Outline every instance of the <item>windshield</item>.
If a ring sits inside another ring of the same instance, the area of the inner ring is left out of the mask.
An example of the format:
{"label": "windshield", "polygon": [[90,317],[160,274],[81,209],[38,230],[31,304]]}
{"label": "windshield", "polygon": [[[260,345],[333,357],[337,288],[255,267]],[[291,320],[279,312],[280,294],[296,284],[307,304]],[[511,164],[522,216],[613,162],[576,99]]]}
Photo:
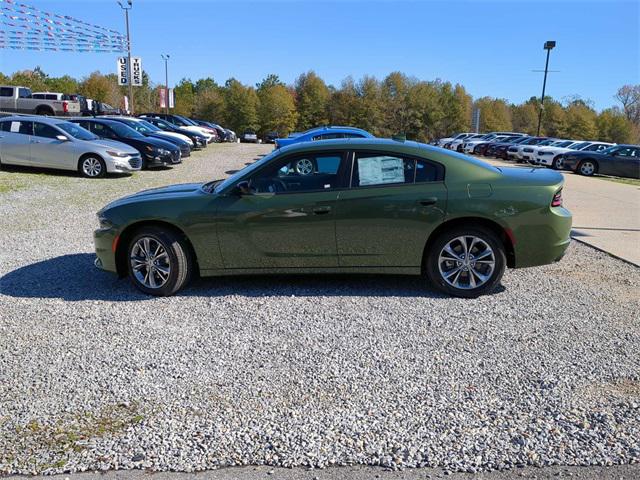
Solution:
{"label": "windshield", "polygon": [[239,171],[235,173],[219,184],[215,188],[215,193],[219,193],[230,186],[236,184],[240,178],[267,163],[278,154],[281,150],[275,150],[256,162],[247,166]]}
{"label": "windshield", "polygon": [[612,153],[618,150],[620,148],[617,146],[614,146],[607,148],[596,153],[604,154],[607,155]]}
{"label": "windshield", "polygon": [[152,132],[157,132],[162,130],[155,125],[151,123],[144,120],[141,120],[136,122],[138,124],[143,126],[147,129]]}
{"label": "windshield", "polygon": [[570,141],[557,141],[552,144],[552,146],[561,147],[566,147],[576,142]]}
{"label": "windshield", "polygon": [[133,120],[126,120],[120,122],[126,125],[140,133],[145,134],[152,133],[153,131],[141,122],[140,122]]}
{"label": "windshield", "polygon": [[108,123],[111,128],[115,131],[118,136],[125,138],[133,138],[131,139],[139,138],[143,138],[145,137],[132,128],[122,123],[116,121],[112,121]]}
{"label": "windshield", "polygon": [[579,150],[588,146],[592,143],[588,142],[579,142],[571,145],[568,148],[575,150]]}
{"label": "windshield", "polygon": [[68,134],[77,139],[82,140],[96,140],[100,137],[98,137],[89,131],[78,125],[70,122],[63,122],[55,125],[64,131]]}
{"label": "windshield", "polygon": [[189,119],[185,117],[180,116],[176,116],[177,118],[178,119],[182,121],[186,126],[197,126],[197,124]]}

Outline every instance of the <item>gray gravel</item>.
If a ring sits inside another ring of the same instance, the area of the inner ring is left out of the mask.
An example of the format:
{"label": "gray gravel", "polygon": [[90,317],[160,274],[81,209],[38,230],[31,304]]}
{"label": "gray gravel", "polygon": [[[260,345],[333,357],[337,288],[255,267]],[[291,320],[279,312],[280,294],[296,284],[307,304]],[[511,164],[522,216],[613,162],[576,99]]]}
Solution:
{"label": "gray gravel", "polygon": [[377,465],[393,469],[434,466],[450,472],[500,470],[526,465],[611,465],[640,463],[640,270],[580,244],[574,244],[561,264],[506,273],[500,292],[474,300],[445,298],[418,278],[358,276],[338,277],[249,277],[200,280],[176,298],[151,299],[138,293],[128,283],[93,268],[91,231],[96,227],[95,212],[107,201],[138,189],[172,183],[220,178],[269,150],[268,146],[216,145],[172,170],[145,172],[129,177],[90,181],[67,175],[16,170],[0,173],[0,464],[0,473],[47,473],[136,468],[189,472],[225,466],[250,465],[292,466]]}

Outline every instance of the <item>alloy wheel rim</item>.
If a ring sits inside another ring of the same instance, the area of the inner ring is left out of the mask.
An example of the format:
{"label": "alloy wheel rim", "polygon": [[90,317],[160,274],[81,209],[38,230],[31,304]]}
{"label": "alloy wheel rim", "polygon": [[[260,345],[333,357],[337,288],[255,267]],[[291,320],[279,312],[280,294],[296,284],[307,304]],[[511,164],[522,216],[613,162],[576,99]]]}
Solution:
{"label": "alloy wheel rim", "polygon": [[490,280],[495,269],[495,254],[487,242],[480,237],[465,235],[450,240],[441,250],[438,260],[438,266],[442,279],[449,285],[457,289],[468,290],[479,288]]}
{"label": "alloy wheel rim", "polygon": [[581,173],[585,174],[586,175],[590,175],[594,172],[595,168],[593,164],[590,162],[584,162],[581,167]]}
{"label": "alloy wheel rim", "polygon": [[561,169],[563,164],[563,162],[562,158],[557,158],[555,161],[556,170],[557,169]]}
{"label": "alloy wheel rim", "polygon": [[313,171],[313,165],[310,159],[302,159],[297,162],[296,167],[298,173],[302,175],[308,175],[312,173]]}
{"label": "alloy wheel rim", "polygon": [[169,257],[165,248],[159,241],[152,237],[141,237],[134,245],[131,250],[130,257],[130,265],[135,278],[141,284],[150,289],[157,289],[165,285],[169,278],[171,271]]}
{"label": "alloy wheel rim", "polygon": [[84,160],[83,165],[83,171],[87,176],[94,177],[100,175],[101,171],[102,171],[102,167],[99,160],[95,158],[91,157]]}

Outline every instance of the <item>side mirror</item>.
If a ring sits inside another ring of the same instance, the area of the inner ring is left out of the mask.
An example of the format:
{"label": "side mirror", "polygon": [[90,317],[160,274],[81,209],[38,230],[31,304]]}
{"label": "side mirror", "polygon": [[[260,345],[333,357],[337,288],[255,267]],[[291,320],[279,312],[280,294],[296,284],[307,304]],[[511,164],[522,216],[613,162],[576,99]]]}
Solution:
{"label": "side mirror", "polygon": [[63,135],[57,135],[56,138],[57,140],[62,141],[69,141],[69,138],[67,136]]}
{"label": "side mirror", "polygon": [[238,191],[240,195],[251,195],[252,193],[250,186],[250,183],[247,181],[240,181],[236,186]]}

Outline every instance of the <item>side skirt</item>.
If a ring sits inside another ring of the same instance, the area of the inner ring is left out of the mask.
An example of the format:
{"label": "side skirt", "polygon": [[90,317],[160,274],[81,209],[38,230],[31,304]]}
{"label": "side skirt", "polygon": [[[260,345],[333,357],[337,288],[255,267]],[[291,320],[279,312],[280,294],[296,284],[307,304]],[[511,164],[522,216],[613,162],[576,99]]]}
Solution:
{"label": "side skirt", "polygon": [[310,274],[379,274],[402,275],[421,275],[422,271],[420,267],[354,267],[302,268],[297,267],[293,268],[246,269],[244,268],[232,269],[223,269],[201,270],[201,277],[242,275],[270,275],[274,274],[278,275],[283,274],[303,275]]}

